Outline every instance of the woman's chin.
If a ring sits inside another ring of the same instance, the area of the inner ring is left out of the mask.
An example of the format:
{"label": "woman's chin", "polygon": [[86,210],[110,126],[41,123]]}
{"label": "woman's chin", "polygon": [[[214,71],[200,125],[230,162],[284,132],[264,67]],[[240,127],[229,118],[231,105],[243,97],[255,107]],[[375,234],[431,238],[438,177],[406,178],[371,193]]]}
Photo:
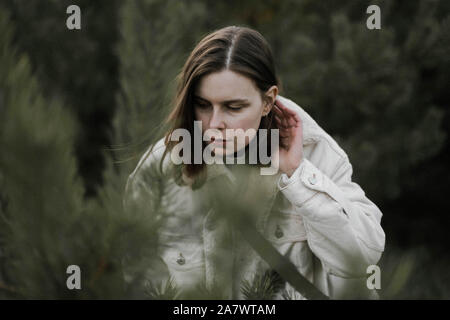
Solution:
{"label": "woman's chin", "polygon": [[220,146],[218,146],[214,148],[214,154],[217,156],[229,156],[233,155],[234,151],[235,150],[231,148],[227,148]]}
{"label": "woman's chin", "polygon": [[214,151],[214,156],[220,158],[220,157],[225,158],[233,158],[240,157],[242,156],[242,152],[241,148],[237,153],[235,149],[231,147],[230,148],[220,147],[222,146],[218,146],[214,148],[213,153]]}

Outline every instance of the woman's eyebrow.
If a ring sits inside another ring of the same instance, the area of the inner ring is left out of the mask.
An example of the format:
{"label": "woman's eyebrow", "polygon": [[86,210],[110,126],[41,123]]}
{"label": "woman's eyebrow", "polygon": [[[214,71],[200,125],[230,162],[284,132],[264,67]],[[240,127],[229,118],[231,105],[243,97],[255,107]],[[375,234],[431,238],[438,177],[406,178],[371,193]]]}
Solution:
{"label": "woman's eyebrow", "polygon": [[[232,100],[227,100],[220,102],[223,104],[241,103],[249,103],[249,100],[247,99],[230,99]],[[209,101],[197,95],[194,95],[194,98],[199,99],[204,101],[209,102]]]}

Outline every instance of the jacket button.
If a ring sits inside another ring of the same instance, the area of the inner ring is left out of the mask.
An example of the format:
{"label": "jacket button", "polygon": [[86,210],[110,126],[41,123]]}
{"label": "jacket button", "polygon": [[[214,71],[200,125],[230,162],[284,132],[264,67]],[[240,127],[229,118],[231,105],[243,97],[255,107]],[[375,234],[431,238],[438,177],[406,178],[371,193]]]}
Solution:
{"label": "jacket button", "polygon": [[310,179],[308,179],[311,184],[314,185],[317,183],[317,178],[315,173],[314,173],[308,178]]}
{"label": "jacket button", "polygon": [[275,233],[275,236],[278,238],[280,238],[284,235],[283,232],[279,226],[280,225],[277,225]]}
{"label": "jacket button", "polygon": [[182,254],[183,253],[180,253],[178,259],[176,260],[179,265],[184,265],[185,263],[185,259]]}

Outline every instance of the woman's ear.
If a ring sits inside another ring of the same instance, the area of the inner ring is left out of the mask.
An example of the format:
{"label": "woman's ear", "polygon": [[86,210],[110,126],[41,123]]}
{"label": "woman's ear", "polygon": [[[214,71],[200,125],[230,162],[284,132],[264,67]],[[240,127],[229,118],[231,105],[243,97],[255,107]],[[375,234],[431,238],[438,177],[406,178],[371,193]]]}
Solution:
{"label": "woman's ear", "polygon": [[270,113],[272,106],[270,102],[268,100],[265,104],[263,111],[262,116],[267,116],[268,114],[269,113]]}
{"label": "woman's ear", "polygon": [[265,99],[266,101],[264,105],[263,114],[263,116],[266,116],[271,110],[276,100],[276,96],[278,95],[278,87],[274,85],[266,91],[265,95]]}

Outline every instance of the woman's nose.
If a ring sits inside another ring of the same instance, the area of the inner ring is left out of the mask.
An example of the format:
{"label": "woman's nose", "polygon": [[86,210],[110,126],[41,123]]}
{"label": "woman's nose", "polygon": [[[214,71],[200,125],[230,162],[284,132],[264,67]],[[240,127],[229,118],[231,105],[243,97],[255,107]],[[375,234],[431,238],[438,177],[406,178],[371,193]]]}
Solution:
{"label": "woman's nose", "polygon": [[218,129],[225,128],[224,117],[220,109],[216,108],[218,109],[214,109],[211,116],[209,126],[212,129]]}

